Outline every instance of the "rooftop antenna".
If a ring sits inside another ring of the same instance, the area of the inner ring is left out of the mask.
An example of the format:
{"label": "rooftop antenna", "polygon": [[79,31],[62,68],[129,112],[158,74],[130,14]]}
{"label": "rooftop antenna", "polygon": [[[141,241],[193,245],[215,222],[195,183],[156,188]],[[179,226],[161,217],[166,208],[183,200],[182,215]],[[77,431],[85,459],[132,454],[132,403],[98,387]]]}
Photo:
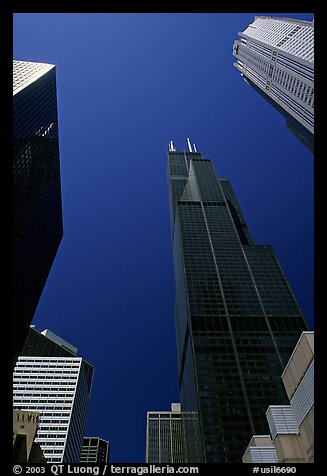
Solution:
{"label": "rooftop antenna", "polygon": [[169,151],[176,151],[176,150],[173,144],[173,141],[170,141],[169,146]]}
{"label": "rooftop antenna", "polygon": [[192,146],[191,142],[189,138],[187,138],[188,148],[190,152],[197,152],[196,146],[197,145],[193,144],[193,149]]}
{"label": "rooftop antenna", "polygon": [[191,143],[189,138],[187,138],[188,147],[190,152],[193,152]]}

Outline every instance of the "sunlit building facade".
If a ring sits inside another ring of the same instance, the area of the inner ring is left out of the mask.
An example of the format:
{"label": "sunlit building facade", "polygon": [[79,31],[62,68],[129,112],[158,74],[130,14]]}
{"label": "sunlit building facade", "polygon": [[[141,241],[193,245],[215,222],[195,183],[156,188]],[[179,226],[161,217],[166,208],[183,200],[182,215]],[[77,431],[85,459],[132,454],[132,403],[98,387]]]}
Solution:
{"label": "sunlit building facade", "polygon": [[14,344],[13,349],[14,361],[20,354],[39,300],[63,235],[59,150],[56,82],[56,70],[54,65],[14,60],[13,65],[13,225],[14,291]]}
{"label": "sunlit building facade", "polygon": [[252,435],[269,433],[265,412],[269,404],[284,404],[288,401],[280,376],[302,331],[307,329],[306,322],[271,246],[255,244],[229,180],[217,177],[212,161],[204,158],[189,142],[189,151],[176,151],[171,141],[169,147],[167,163],[172,240],[176,288],[175,309],[175,319],[179,381],[183,428],[185,439],[186,462],[228,463],[239,462]]}
{"label": "sunlit building facade", "polygon": [[184,447],[182,430],[181,411],[181,407],[179,403],[171,403],[171,411],[151,411],[147,412],[146,443],[146,463],[182,463],[185,461],[184,454]]}
{"label": "sunlit building facade", "polygon": [[266,411],[266,415],[271,435],[253,436],[243,456],[243,463],[271,462],[284,463],[314,463],[314,332],[303,332],[281,376],[284,385],[289,399],[289,405],[270,405]]}
{"label": "sunlit building facade", "polygon": [[35,441],[41,448],[46,461],[50,463],[79,463],[87,414],[88,405],[93,375],[93,366],[76,355],[77,349],[59,337],[47,330],[40,333],[32,328],[23,349],[25,355],[19,356],[14,370],[13,381],[13,405],[14,409],[36,412],[39,414],[38,426]]}
{"label": "sunlit building facade", "polygon": [[39,444],[35,443],[35,438],[38,426],[39,414],[36,412],[13,409],[13,463],[45,463],[46,461]]}
{"label": "sunlit building facade", "polygon": [[240,39],[234,42],[233,53],[236,58],[234,65],[240,72],[246,81],[250,85],[285,117],[287,128],[312,151],[314,147],[314,22],[275,17],[261,16],[256,16],[253,22],[243,32],[239,32]]}

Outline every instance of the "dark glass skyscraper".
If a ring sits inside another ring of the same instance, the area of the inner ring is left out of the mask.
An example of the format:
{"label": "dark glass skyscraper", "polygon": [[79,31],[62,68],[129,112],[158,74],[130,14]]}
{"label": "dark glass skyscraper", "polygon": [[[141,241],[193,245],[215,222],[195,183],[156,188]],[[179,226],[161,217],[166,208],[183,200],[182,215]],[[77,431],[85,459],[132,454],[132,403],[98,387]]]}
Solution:
{"label": "dark glass skyscraper", "polygon": [[308,329],[305,320],[271,246],[255,245],[238,202],[228,179],[217,177],[212,162],[204,158],[189,143],[189,152],[177,152],[171,143],[169,148],[167,169],[176,288],[175,315],[180,394],[188,462],[241,462],[243,453],[252,434],[269,434],[265,413],[269,405],[288,402],[280,375],[291,354],[302,331]]}
{"label": "dark glass skyscraper", "polygon": [[59,153],[56,83],[55,66],[50,64],[14,61],[13,67],[13,231],[14,285],[14,360],[20,354],[21,350],[63,234]]}

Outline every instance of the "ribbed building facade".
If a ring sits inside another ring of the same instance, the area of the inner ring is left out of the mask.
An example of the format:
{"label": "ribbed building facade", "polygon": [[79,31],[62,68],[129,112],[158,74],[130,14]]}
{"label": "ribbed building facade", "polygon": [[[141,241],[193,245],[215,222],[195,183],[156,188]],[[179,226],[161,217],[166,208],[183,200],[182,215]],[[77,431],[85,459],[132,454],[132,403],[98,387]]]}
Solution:
{"label": "ribbed building facade", "polygon": [[287,396],[281,381],[280,376],[302,331],[307,329],[306,322],[271,246],[255,244],[229,180],[217,177],[212,162],[191,147],[186,151],[176,151],[171,142],[168,153],[167,164],[172,240],[176,287],[175,318],[180,393],[183,427],[185,438],[186,462],[240,462],[251,435],[269,433],[265,412],[269,404],[282,402],[287,403]]}
{"label": "ribbed building facade", "polygon": [[13,348],[14,360],[20,355],[33,317],[57,251],[63,235],[63,227],[61,193],[59,151],[59,140],[57,106],[56,69],[54,65],[14,60],[13,65],[13,226],[14,294],[14,344]]}
{"label": "ribbed building facade", "polygon": [[13,381],[13,405],[14,409],[38,412],[39,416],[38,427],[35,442],[39,444],[48,463],[78,463],[80,458],[93,374],[93,367],[75,354],[77,349],[59,337],[47,330],[40,333],[34,329],[31,329],[23,351],[26,355],[19,356],[14,370]]}
{"label": "ribbed building facade", "polygon": [[285,117],[287,128],[313,152],[314,146],[314,22],[275,17],[256,16],[253,22],[243,32],[239,32],[240,39],[234,42],[233,53],[236,58],[235,66],[250,85]]}
{"label": "ribbed building facade", "polygon": [[171,411],[151,411],[147,412],[146,443],[146,463],[182,463],[185,461],[184,450],[184,444],[181,414],[181,408],[180,404],[174,403],[171,406]]}
{"label": "ribbed building facade", "polygon": [[80,459],[80,463],[109,463],[110,445],[109,441],[103,439],[98,437],[84,437]]}

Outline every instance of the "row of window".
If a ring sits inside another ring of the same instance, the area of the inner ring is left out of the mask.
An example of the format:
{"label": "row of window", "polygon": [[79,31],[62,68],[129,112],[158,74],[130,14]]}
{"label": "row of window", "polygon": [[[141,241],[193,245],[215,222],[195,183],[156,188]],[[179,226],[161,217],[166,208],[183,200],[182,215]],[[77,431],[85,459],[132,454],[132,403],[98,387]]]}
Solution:
{"label": "row of window", "polygon": [[[42,416],[40,422],[41,420],[42,425],[47,424],[60,424],[67,425],[69,422],[70,414],[64,416],[63,415],[61,419],[50,418],[47,419],[44,415]],[[56,417],[58,416],[56,413]],[[48,418],[48,415],[47,416]]]}
{"label": "row of window", "polygon": [[[265,80],[263,73],[268,73],[272,78],[276,82],[289,91],[293,95],[309,105],[313,105],[313,85],[311,85],[306,82],[302,81],[297,77],[292,75],[283,69],[277,66],[274,68],[270,62],[264,61],[261,58],[254,55],[245,50],[243,53],[243,50],[241,56],[246,61],[248,74],[254,78],[256,82],[260,83],[263,87]],[[288,62],[286,58],[286,69],[293,69],[296,74],[301,74],[301,65],[295,63],[297,67],[292,67],[289,60]],[[283,63],[282,57],[279,63]],[[261,75],[258,69],[262,71]],[[243,62],[241,66],[243,69]]]}
{"label": "row of window", "polygon": [[67,357],[63,357],[59,358],[55,357],[50,358],[44,357],[37,357],[33,356],[33,357],[26,356],[22,357],[21,356],[18,358],[18,362],[20,363],[35,362],[39,362],[43,364],[59,364],[64,365],[69,364],[73,364],[75,365],[80,363],[81,359],[81,358],[70,359]]}
{"label": "row of window", "polygon": [[[50,392],[56,392],[60,394],[68,392],[73,392],[74,390],[73,388],[67,387],[63,385],[64,386],[56,387],[45,387],[42,385],[33,385],[33,390],[35,391]],[[31,389],[32,385],[30,385],[25,387],[22,385],[25,385],[29,383],[31,384],[32,383],[27,381],[21,382],[23,381],[18,381],[13,384],[13,388],[17,390],[18,391],[31,391]],[[67,382],[67,385],[75,385],[75,383],[73,382]]]}
{"label": "row of window", "polygon": [[63,452],[63,450],[59,450],[44,448],[43,451],[46,459],[48,459],[47,456],[49,454],[59,454]]}
{"label": "row of window", "polygon": [[[314,126],[314,117],[312,113],[304,108],[299,104],[297,103],[290,97],[285,94],[279,89],[272,85],[270,91],[271,95],[275,97],[279,101],[283,103],[289,109],[294,113],[292,115],[301,119],[307,124],[313,128]],[[313,103],[312,106],[313,108]]]}
{"label": "row of window", "polygon": [[251,79],[255,82],[254,83],[261,85],[263,87],[265,87],[266,83],[266,79],[265,76],[264,76],[247,64],[245,69],[246,75],[248,75],[250,79]]}
{"label": "row of window", "polygon": [[[27,397],[28,398],[37,398],[40,402],[41,403],[47,402],[60,403],[66,403],[70,401],[74,398],[74,393],[69,395],[69,396],[60,395],[46,394],[39,394],[31,393],[19,392],[15,391],[14,393],[14,397],[24,399],[25,402]],[[60,396],[65,398],[58,400],[57,397]],[[49,400],[44,400],[44,399],[48,399]]]}
{"label": "row of window", "polygon": [[309,84],[290,74],[280,68],[275,68],[272,79],[279,84],[285,89],[291,93],[292,95],[310,106],[313,106],[314,89],[313,84]]}
{"label": "row of window", "polygon": [[310,82],[314,82],[314,70],[313,66],[309,66],[305,64],[301,63],[295,59],[293,59],[282,54],[278,54],[278,65],[280,65],[286,69],[294,72],[299,76]]}
{"label": "row of window", "polygon": [[[62,410],[71,410],[71,405],[61,406],[54,405],[48,406],[44,406],[38,402],[35,406],[36,402],[25,400],[27,401],[14,400],[14,405],[18,407],[24,407],[23,410],[29,410],[41,412],[42,412],[43,415],[47,410],[51,413],[55,411]],[[60,414],[55,414],[58,415]]]}
{"label": "row of window", "polygon": [[80,362],[71,362],[63,361],[58,363],[52,364],[47,364],[49,363],[42,361],[44,360],[30,360],[26,361],[19,361],[17,365],[17,368],[26,367],[35,367],[36,363],[38,368],[52,369],[65,368],[70,368],[74,369],[80,367]]}
{"label": "row of window", "polygon": [[66,425],[64,424],[60,426],[44,426],[42,421],[42,424],[39,425],[38,434],[39,436],[43,436],[42,432],[47,431],[56,431],[67,432],[68,428],[68,421]]}
{"label": "row of window", "polygon": [[[51,389],[53,384],[68,385],[76,385],[76,380],[77,382],[76,376],[66,375],[44,376],[37,374],[38,375],[21,374],[17,371],[15,371],[13,379],[15,384],[25,384],[29,385],[33,384],[30,379],[36,379],[40,380],[44,379],[44,381],[35,382],[35,385],[47,385],[51,384]],[[54,380],[52,382],[45,381],[49,379]]]}
{"label": "row of window", "polygon": [[247,49],[251,50],[263,57],[270,59],[271,57],[272,52],[271,48],[264,46],[256,42],[250,41],[248,42],[241,42],[243,46],[247,45]]}
{"label": "row of window", "polygon": [[[76,382],[76,375],[72,374],[69,373],[71,372],[65,372],[66,375],[62,375],[62,373],[61,373],[57,375],[49,375],[45,373],[42,373],[34,371],[28,371],[24,370],[26,371],[15,371],[14,381],[20,380],[20,378],[29,379],[27,378],[34,379],[55,380],[66,379],[75,380]],[[30,375],[27,374],[32,374]]]}
{"label": "row of window", "polygon": [[[60,446],[64,447],[65,443],[65,439],[63,439],[60,441],[52,441],[48,440],[46,435],[43,435],[42,438],[36,437],[35,440],[36,442],[40,443],[40,445],[44,444],[46,445],[45,448],[47,448],[49,446]],[[51,438],[55,438],[55,435],[51,435]],[[62,438],[62,436],[59,437]]]}

